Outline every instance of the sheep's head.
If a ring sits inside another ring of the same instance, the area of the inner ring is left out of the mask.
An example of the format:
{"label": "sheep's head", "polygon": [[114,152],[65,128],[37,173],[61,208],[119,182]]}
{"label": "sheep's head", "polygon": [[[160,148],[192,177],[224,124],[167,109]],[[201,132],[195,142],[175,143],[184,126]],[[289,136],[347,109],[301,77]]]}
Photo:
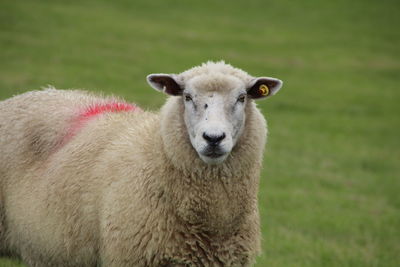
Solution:
{"label": "sheep's head", "polygon": [[223,162],[228,156],[237,142],[243,131],[246,118],[245,109],[247,104],[255,99],[262,99],[273,95],[282,87],[282,81],[274,78],[266,77],[253,78],[246,73],[222,62],[215,63],[210,62],[177,75],[173,74],[154,74],[148,75],[147,80],[152,87],[169,95],[181,97],[184,108],[184,112],[183,116],[191,143],[193,147],[204,162],[208,164],[218,164]]}

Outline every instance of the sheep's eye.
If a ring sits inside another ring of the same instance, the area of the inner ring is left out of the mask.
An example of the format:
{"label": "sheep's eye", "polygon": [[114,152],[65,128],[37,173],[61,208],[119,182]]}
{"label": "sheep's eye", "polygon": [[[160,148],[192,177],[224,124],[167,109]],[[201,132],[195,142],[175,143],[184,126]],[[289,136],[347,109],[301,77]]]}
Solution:
{"label": "sheep's eye", "polygon": [[244,95],[240,95],[237,100],[239,102],[243,103],[245,100],[245,95],[243,94]]}
{"label": "sheep's eye", "polygon": [[192,97],[188,94],[186,94],[185,97],[185,101],[188,101],[186,102],[191,101],[192,101]]}

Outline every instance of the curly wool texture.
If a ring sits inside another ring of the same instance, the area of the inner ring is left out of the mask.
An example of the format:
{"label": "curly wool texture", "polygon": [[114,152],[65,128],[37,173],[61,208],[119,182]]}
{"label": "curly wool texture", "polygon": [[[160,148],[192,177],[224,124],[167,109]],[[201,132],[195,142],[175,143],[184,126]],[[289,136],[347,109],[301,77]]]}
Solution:
{"label": "curly wool texture", "polygon": [[[180,97],[170,97],[159,113],[143,111],[105,112],[86,122],[68,142],[62,142],[77,111],[83,108],[119,100],[97,96],[81,91],[48,90],[31,92],[0,102],[0,202],[0,252],[5,255],[17,255],[30,266],[249,266],[254,262],[255,257],[260,251],[260,232],[257,196],[259,177],[266,136],[266,126],[264,118],[251,100],[247,102],[245,130],[225,163],[218,165],[207,165],[200,159],[190,143],[182,116],[184,107]],[[233,70],[237,78],[247,77],[244,72]],[[180,77],[189,77],[190,71]]]}

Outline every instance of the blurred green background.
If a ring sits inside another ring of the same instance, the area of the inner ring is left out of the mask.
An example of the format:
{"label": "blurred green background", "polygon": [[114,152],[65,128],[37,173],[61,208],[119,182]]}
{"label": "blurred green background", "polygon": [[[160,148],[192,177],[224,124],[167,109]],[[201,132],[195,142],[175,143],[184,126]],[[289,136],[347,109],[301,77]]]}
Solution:
{"label": "blurred green background", "polygon": [[[59,88],[83,88],[122,96],[146,109],[159,109],[166,97],[152,89],[145,83],[145,76],[150,73],[177,73],[208,60],[224,60],[257,76],[270,76],[282,79],[285,83],[279,94],[258,104],[269,121],[269,134],[259,198],[262,217],[263,253],[258,259],[256,266],[400,266],[400,144],[399,140],[400,116],[400,1],[344,0],[266,1],[258,0],[236,1],[176,1],[167,0],[133,1],[126,0],[66,1],[3,0],[0,4],[0,100],[30,90],[38,89],[49,84]],[[0,259],[0,266],[22,266],[15,262]]]}

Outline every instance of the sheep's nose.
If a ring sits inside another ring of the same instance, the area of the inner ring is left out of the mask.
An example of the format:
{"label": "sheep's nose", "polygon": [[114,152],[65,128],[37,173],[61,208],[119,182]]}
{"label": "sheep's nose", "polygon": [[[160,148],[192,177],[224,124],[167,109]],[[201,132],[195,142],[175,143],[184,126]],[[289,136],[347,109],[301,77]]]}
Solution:
{"label": "sheep's nose", "polygon": [[226,137],[225,133],[224,133],[221,135],[209,135],[204,132],[203,134],[203,138],[206,140],[209,145],[216,146]]}

